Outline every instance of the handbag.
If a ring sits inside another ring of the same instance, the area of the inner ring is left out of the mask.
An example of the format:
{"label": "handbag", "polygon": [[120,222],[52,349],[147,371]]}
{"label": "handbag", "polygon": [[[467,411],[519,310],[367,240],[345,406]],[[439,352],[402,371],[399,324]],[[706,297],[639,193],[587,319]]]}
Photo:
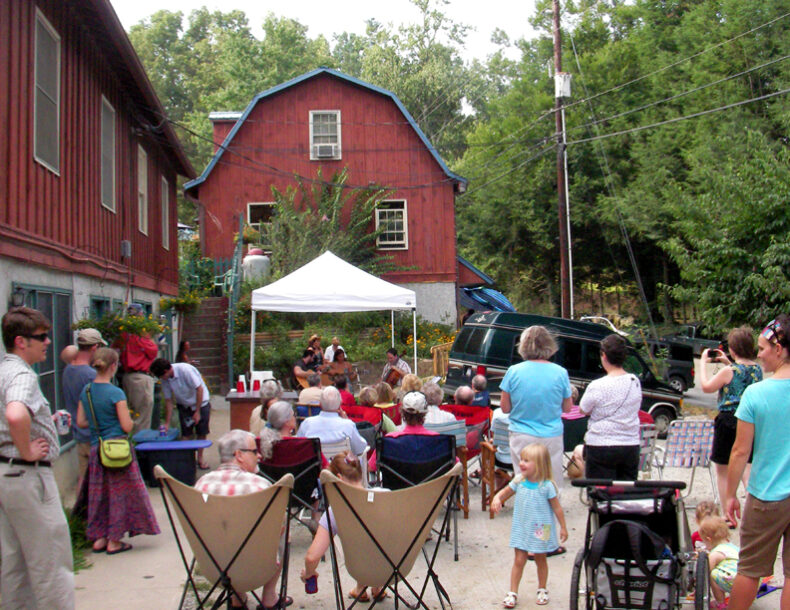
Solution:
{"label": "handbag", "polygon": [[99,455],[102,466],[108,469],[121,469],[127,467],[132,461],[131,447],[128,438],[109,439],[105,440],[101,438],[99,425],[95,414],[91,396],[90,387],[87,387],[86,393],[93,421],[99,436]]}

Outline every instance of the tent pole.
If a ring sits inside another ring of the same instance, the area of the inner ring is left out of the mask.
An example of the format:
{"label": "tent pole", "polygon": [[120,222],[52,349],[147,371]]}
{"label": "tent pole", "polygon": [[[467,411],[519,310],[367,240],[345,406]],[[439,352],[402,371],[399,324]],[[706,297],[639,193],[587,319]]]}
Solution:
{"label": "tent pole", "polygon": [[413,308],[413,339],[414,357],[413,355],[414,363],[414,374],[417,375],[417,337],[416,314],[416,308]]}
{"label": "tent pole", "polygon": [[395,347],[394,338],[394,310],[391,310],[391,347],[393,348]]}
{"label": "tent pole", "polygon": [[[250,376],[254,370],[254,354],[255,344],[256,322],[257,310],[252,310],[251,326],[250,343]],[[233,380],[230,380],[232,386],[233,384]]]}

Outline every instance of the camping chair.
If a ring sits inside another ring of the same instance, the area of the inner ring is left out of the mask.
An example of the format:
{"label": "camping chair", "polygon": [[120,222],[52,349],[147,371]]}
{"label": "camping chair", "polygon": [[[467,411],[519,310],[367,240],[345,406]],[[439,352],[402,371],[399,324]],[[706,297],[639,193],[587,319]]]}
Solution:
{"label": "camping chair", "polygon": [[321,414],[321,409],[320,405],[316,404],[295,404],[296,414],[296,421],[299,426],[305,418]]}
{"label": "camping chair", "polygon": [[[353,579],[368,586],[390,589],[394,596],[395,608],[401,600],[411,608],[430,608],[423,599],[430,582],[434,585],[441,607],[445,609],[445,599],[452,608],[449,597],[433,569],[443,534],[449,527],[449,510],[445,514],[430,558],[425,545],[444,500],[455,493],[462,465],[456,464],[442,475],[417,485],[394,491],[363,490],[345,483],[325,469],[321,474],[321,481],[337,532],[330,526],[330,546],[336,604],[338,609],[346,609],[342,590],[335,541],[340,538],[346,569]],[[427,565],[427,571],[419,590],[407,580],[421,550]],[[403,597],[403,586],[417,599],[413,603]],[[375,596],[369,608],[373,608],[379,602]],[[355,599],[347,608],[352,608],[358,603]]]}
{"label": "camping chair", "polygon": [[[350,439],[346,437],[340,441],[332,443],[321,443],[321,451],[328,462],[331,460],[334,456],[345,451],[352,453]],[[363,480],[367,486],[368,478],[368,457],[370,450],[369,445],[362,454],[357,456],[359,459],[363,477]]]}
{"label": "camping chair", "polygon": [[490,432],[491,411],[490,407],[467,405],[441,405],[439,408],[454,415],[458,420],[463,419],[467,428],[467,439],[466,444],[467,456],[467,470],[471,470],[471,464],[476,460],[478,460],[481,452],[481,443]]}
{"label": "camping chair", "polygon": [[654,463],[654,457],[656,449],[656,442],[658,438],[658,430],[654,424],[640,424],[640,440],[639,473],[647,473],[647,479],[652,478],[652,470]]}
{"label": "camping chair", "polygon": [[[693,484],[695,472],[697,466],[707,467],[715,502],[719,503],[718,492],[710,459],[711,448],[713,439],[714,429],[712,420],[699,420],[677,419],[670,423],[668,430],[666,441],[663,447],[656,446],[654,464],[659,473],[659,478],[663,480],[663,472],[666,467],[681,468],[691,468],[691,475],[685,497],[690,495]],[[686,505],[688,509],[694,507]]]}
{"label": "camping chair", "polygon": [[[221,593],[211,608],[218,608],[225,604],[230,608],[234,592],[251,592],[260,605],[260,600],[254,590],[262,586],[276,574],[278,567],[277,555],[283,523],[293,485],[293,476],[285,475],[269,489],[239,496],[221,496],[202,493],[172,478],[160,465],[154,467],[154,473],[160,484],[163,501],[187,575],[179,607],[183,607],[187,590],[191,586],[199,608],[203,608],[217,588]],[[202,598],[194,579],[196,571],[209,580],[212,586]],[[283,571],[281,579],[280,596],[285,597],[287,585],[288,552],[287,547],[282,560]],[[174,519],[174,514],[193,554],[192,562],[188,562],[179,532]],[[288,520],[286,520],[285,539],[289,536]]]}
{"label": "camping chair", "polygon": [[496,493],[502,489],[504,485],[497,487],[496,482],[497,477],[506,480],[506,485],[513,477],[513,466],[497,461],[496,456],[497,452],[510,453],[509,438],[509,423],[507,419],[498,418],[493,420],[491,427],[492,440],[481,443],[481,485],[482,511],[489,510],[490,518],[494,519],[494,514],[490,509],[490,503]]}
{"label": "camping chair", "polygon": [[382,410],[374,407],[367,407],[359,405],[352,405],[348,406],[341,406],[342,409],[353,422],[367,421],[379,429],[382,421]]}
{"label": "camping chair", "polygon": [[563,467],[563,472],[566,472],[574,450],[577,445],[584,443],[584,438],[588,427],[589,417],[585,416],[580,418],[572,419],[562,419],[563,429],[563,452],[564,456]]}
{"label": "camping chair", "polygon": [[451,435],[455,437],[456,449],[456,456],[462,465],[461,488],[461,508],[464,514],[464,518],[468,520],[469,508],[468,474],[467,428],[463,419],[450,422],[434,423],[425,423],[424,427],[437,433]]}
{"label": "camping chair", "polygon": [[312,511],[316,502],[321,499],[318,479],[321,469],[321,445],[318,438],[305,438],[290,437],[282,439],[273,445],[272,456],[259,462],[259,473],[271,482],[275,482],[287,474],[292,474],[294,481],[289,508],[289,517],[309,529],[311,525],[309,521],[302,518],[301,513],[305,510]]}
{"label": "camping chair", "polygon": [[[420,484],[438,477],[450,470],[456,463],[456,436],[443,434],[432,436],[407,434],[396,437],[387,436],[379,437],[376,448],[377,458],[377,465],[381,486],[391,490],[396,490]],[[458,561],[458,538],[457,512],[452,505],[458,506],[458,499],[448,496],[447,501],[447,512],[453,514],[454,560]],[[449,537],[449,531],[445,534]]]}

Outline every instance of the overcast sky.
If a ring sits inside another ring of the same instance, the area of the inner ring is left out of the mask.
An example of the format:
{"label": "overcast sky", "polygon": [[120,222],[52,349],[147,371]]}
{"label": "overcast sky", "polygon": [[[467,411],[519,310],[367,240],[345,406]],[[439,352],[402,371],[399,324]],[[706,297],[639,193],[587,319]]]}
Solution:
{"label": "overcast sky", "polygon": [[[383,23],[398,24],[417,20],[418,10],[407,0],[341,0],[334,2],[323,0],[290,0],[276,3],[269,0],[226,0],[219,2],[212,0],[111,0],[120,20],[126,29],[162,8],[172,11],[182,11],[186,16],[194,9],[205,6],[211,10],[230,11],[236,9],[244,11],[255,34],[260,36],[262,31],[260,26],[268,13],[295,19],[307,26],[310,38],[322,33],[332,45],[332,34],[347,31],[364,34],[365,21],[372,17]],[[532,38],[535,34],[527,20],[534,13],[534,0],[451,0],[442,10],[455,21],[472,26],[476,29],[468,34],[464,57],[484,59],[496,49],[490,42],[490,37],[495,28],[503,29],[513,41],[523,38]],[[508,55],[516,59],[517,53],[513,50]]]}

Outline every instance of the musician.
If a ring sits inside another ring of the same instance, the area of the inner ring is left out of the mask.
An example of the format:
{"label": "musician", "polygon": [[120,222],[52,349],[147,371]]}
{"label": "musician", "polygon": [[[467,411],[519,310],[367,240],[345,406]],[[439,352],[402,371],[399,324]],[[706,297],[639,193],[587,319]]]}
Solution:
{"label": "musician", "polygon": [[321,346],[321,337],[314,333],[309,339],[307,348],[312,350],[314,355],[311,367],[314,371],[325,371],[323,350]]}
{"label": "musician", "polygon": [[393,387],[400,384],[403,376],[411,373],[411,369],[407,362],[400,358],[396,349],[391,348],[386,352],[387,362],[382,371],[381,380],[387,382]]}
{"label": "musician", "polygon": [[299,384],[300,379],[306,382],[309,375],[313,373],[314,351],[310,348],[308,348],[303,351],[302,357],[296,360],[292,368],[292,378],[294,388],[305,384]]}

